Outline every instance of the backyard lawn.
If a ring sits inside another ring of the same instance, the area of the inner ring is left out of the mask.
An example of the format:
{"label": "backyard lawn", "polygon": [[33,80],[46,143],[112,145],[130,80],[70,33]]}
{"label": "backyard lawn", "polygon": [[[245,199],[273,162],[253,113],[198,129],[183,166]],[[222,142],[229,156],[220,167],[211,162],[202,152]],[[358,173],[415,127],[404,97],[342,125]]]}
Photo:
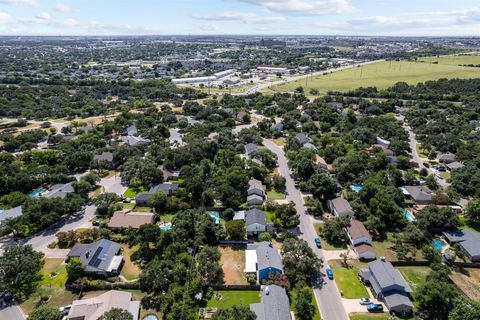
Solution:
{"label": "backyard lawn", "polygon": [[239,247],[218,247],[221,254],[221,258],[220,262],[224,275],[224,283],[228,285],[244,285],[248,284],[244,271],[245,267],[245,247],[237,246]]}
{"label": "backyard lawn", "polygon": [[345,268],[343,267],[337,267],[331,266],[334,274],[334,278],[339,289],[343,291],[343,297],[349,299],[356,299],[364,297],[370,297],[364,285],[359,281],[358,276],[358,269],[354,267]]}
{"label": "backyard lawn", "polygon": [[142,187],[129,187],[126,191],[123,196],[126,198],[135,198],[138,193],[142,192],[146,192],[149,190],[145,187],[141,186]]}
{"label": "backyard lawn", "polygon": [[[381,256],[385,257],[387,261],[396,261],[398,260],[395,252],[392,248],[393,244],[393,233],[387,233],[387,239],[386,239],[382,241],[374,241],[373,240],[372,245],[375,250],[378,257],[382,257]],[[422,250],[417,250],[415,258],[416,261],[424,261],[425,259],[422,254]]]}
{"label": "backyard lawn", "polygon": [[381,313],[374,314],[368,313],[353,313],[349,315],[350,320],[384,320],[388,319],[389,314]]}
{"label": "backyard lawn", "polygon": [[423,266],[416,266],[414,267],[397,267],[397,268],[401,273],[405,279],[412,289],[413,290],[415,291],[415,289],[424,284],[426,280],[426,277],[431,270],[429,267]]}
{"label": "backyard lawn", "polygon": [[[312,291],[312,303],[315,307],[316,312],[312,320],[321,320],[321,317],[319,311],[318,305],[317,305],[313,290]],[[297,294],[295,289],[292,289],[290,292],[290,306],[291,310],[295,312],[295,307],[296,296]]]}
{"label": "backyard lawn", "polygon": [[206,307],[219,308],[227,308],[235,306],[234,305],[248,307],[250,303],[260,303],[260,291],[254,290],[239,290],[235,291],[216,291],[212,297],[207,303]]}
{"label": "backyard lawn", "polygon": [[268,191],[267,194],[267,199],[272,201],[279,200],[285,200],[285,194],[283,193],[278,192],[272,189],[273,190]]}
{"label": "backyard lawn", "polygon": [[134,280],[138,279],[141,272],[141,271],[137,264],[134,264],[130,259],[131,255],[137,250],[139,246],[134,246],[130,248],[129,248],[127,244],[123,244],[121,245],[123,252],[124,260],[124,264],[121,271],[121,276],[122,276],[128,281]]}

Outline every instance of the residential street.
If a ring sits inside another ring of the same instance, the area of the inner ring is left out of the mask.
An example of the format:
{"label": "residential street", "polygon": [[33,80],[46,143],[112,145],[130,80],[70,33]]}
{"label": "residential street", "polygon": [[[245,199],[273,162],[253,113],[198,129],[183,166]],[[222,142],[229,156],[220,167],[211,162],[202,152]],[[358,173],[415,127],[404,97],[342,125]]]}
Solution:
{"label": "residential street", "polygon": [[[92,205],[93,206],[87,206],[84,214],[79,213],[35,235],[23,240],[19,241],[19,244],[24,245],[31,244],[34,250],[45,253],[45,256],[49,258],[65,258],[69,250],[55,249],[49,249],[47,245],[56,240],[56,234],[59,232],[64,232],[81,228],[88,228],[92,226],[90,220],[94,215],[96,207]],[[14,245],[15,243],[11,238],[5,237],[0,240],[0,254],[3,254],[3,252],[6,247]]]}
{"label": "residential street", "polygon": [[20,307],[16,304],[12,304],[7,307],[0,307],[0,320],[23,320],[26,318],[25,317]]}
{"label": "residential street", "polygon": [[[314,239],[317,235],[313,225],[309,216],[305,213],[306,211],[302,194],[295,186],[289,171],[288,162],[283,151],[280,147],[270,140],[264,139],[262,144],[277,155],[280,174],[286,178],[286,185],[288,194],[287,199],[294,202],[297,211],[300,217],[300,238],[306,241],[317,255],[320,258],[324,260],[324,266],[321,271],[323,275],[328,265],[324,258],[323,250],[317,248],[314,243]],[[324,276],[326,284],[321,288],[314,288],[315,297],[321,313],[322,319],[348,320],[349,319],[342,302],[339,291],[334,280],[329,280]]]}

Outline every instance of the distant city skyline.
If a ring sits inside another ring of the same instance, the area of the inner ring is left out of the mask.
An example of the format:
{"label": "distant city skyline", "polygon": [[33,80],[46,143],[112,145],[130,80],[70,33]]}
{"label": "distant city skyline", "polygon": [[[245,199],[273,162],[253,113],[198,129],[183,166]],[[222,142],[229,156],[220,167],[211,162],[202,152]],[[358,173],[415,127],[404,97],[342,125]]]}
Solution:
{"label": "distant city skyline", "polygon": [[403,36],[480,36],[480,0],[402,0],[223,0],[137,0],[65,1],[35,0],[0,0],[0,35],[178,35],[199,35],[203,34],[220,35],[241,34],[250,35],[314,35]]}

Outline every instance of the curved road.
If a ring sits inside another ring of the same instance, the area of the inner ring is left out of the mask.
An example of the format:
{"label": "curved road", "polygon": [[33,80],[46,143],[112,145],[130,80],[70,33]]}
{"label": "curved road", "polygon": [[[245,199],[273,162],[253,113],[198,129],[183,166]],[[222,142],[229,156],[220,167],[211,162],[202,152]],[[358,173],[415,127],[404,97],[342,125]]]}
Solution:
{"label": "curved road", "polygon": [[[300,233],[299,238],[305,240],[320,259],[324,260],[324,265],[321,271],[325,275],[325,269],[329,266],[325,260],[322,249],[318,249],[314,243],[314,239],[317,235],[309,216],[306,213],[305,203],[301,192],[296,188],[288,166],[288,162],[283,151],[280,147],[270,140],[264,139],[262,144],[277,155],[278,159],[279,172],[286,180],[286,189],[288,193],[287,199],[294,202],[297,211],[300,217]],[[326,284],[321,288],[318,286],[314,286],[315,299],[319,307],[322,319],[329,320],[350,320],[344,308],[339,291],[336,285],[335,281],[326,279]]]}

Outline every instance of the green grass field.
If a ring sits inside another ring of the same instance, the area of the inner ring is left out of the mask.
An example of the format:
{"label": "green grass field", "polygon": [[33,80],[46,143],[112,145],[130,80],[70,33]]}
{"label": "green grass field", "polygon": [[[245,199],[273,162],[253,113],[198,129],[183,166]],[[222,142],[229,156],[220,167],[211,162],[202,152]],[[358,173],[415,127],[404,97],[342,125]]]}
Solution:
{"label": "green grass field", "polygon": [[280,193],[272,189],[273,190],[268,191],[267,194],[267,199],[272,201],[279,200],[285,200],[285,195],[284,193]]}
{"label": "green grass field", "polygon": [[450,66],[468,65],[472,64],[475,65],[480,64],[480,55],[461,55],[459,56],[452,56],[428,57],[420,58],[419,61],[432,63],[437,62],[442,65],[452,65]]}
{"label": "green grass field", "polygon": [[349,69],[315,77],[312,82],[309,78],[308,85],[305,80],[294,81],[269,88],[266,92],[279,91],[294,91],[298,86],[302,86],[307,93],[311,88],[316,88],[322,93],[326,93],[329,91],[347,91],[362,87],[374,86],[380,89],[388,88],[398,82],[403,81],[411,84],[444,78],[480,78],[480,70],[477,68],[416,62],[400,61],[386,61]]}
{"label": "green grass field", "polygon": [[388,314],[382,313],[373,314],[365,313],[354,313],[349,316],[350,320],[385,320],[388,318]]}
{"label": "green grass field", "polygon": [[260,295],[259,291],[240,290],[236,291],[216,291],[212,298],[207,302],[207,307],[222,308],[228,308],[236,305],[241,306],[247,307],[251,304],[260,302]]}
{"label": "green grass field", "polygon": [[123,196],[126,198],[135,198],[138,193],[142,192],[146,192],[149,190],[145,187],[142,186],[137,188],[131,187],[129,187],[126,191]]}
{"label": "green grass field", "polygon": [[370,297],[364,285],[359,281],[358,276],[358,269],[356,268],[332,267],[334,275],[334,278],[339,289],[343,291],[343,297],[349,299],[356,299],[364,297]]}

